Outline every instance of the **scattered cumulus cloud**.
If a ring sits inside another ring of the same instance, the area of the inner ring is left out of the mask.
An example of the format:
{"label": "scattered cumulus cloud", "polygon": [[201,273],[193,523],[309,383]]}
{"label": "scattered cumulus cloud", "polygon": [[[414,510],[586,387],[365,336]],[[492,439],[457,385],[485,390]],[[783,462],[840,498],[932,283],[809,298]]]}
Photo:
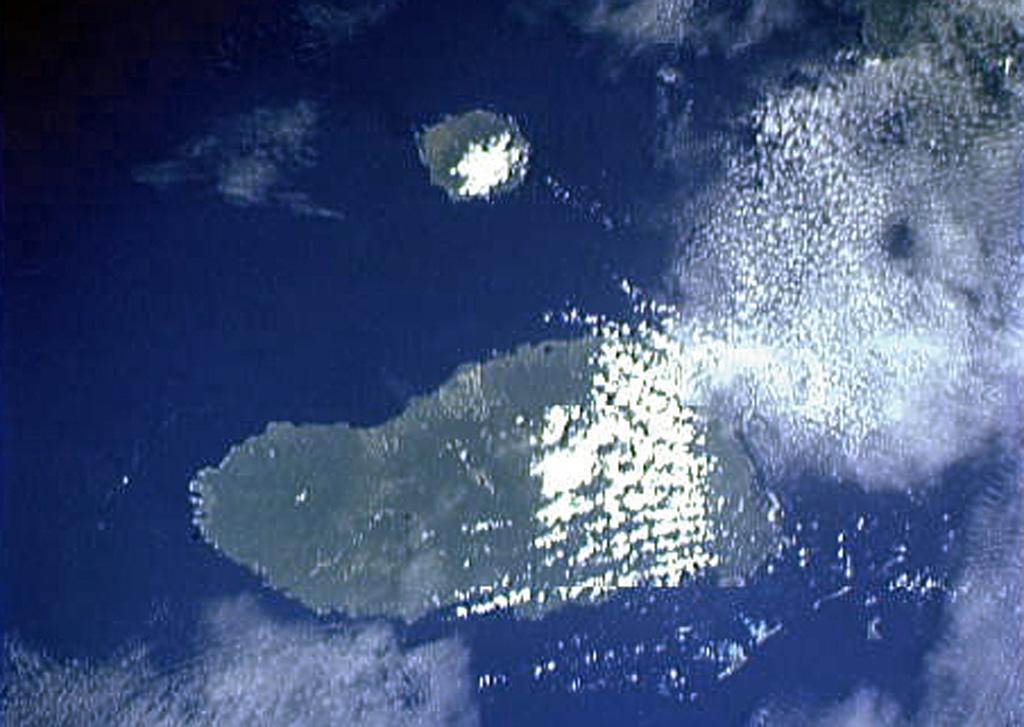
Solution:
{"label": "scattered cumulus cloud", "polygon": [[209,611],[199,652],[194,658],[168,668],[158,665],[141,646],[103,662],[57,661],[30,650],[11,638],[4,644],[4,720],[11,726],[146,725],[150,727],[189,725],[245,726],[252,725],[345,725],[349,727],[476,727],[479,718],[473,701],[467,651],[455,640],[440,640],[405,650],[388,625],[381,623],[341,627],[279,624],[244,599],[224,602]]}

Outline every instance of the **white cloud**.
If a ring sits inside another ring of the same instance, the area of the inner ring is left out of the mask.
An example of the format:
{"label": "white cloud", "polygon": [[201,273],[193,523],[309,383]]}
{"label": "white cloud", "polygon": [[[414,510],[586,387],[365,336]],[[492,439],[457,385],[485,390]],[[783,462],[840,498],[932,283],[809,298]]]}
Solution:
{"label": "white cloud", "polygon": [[253,725],[345,725],[349,727],[472,727],[478,723],[465,649],[453,640],[434,641],[405,651],[388,626],[382,623],[342,628],[278,624],[244,599],[225,602],[210,610],[204,625],[205,636],[196,656],[169,669],[156,665],[141,647],[105,662],[53,661],[10,640],[5,645],[4,674],[5,722],[13,727],[68,725],[174,727],[178,725],[216,725],[220,727],[247,727]]}

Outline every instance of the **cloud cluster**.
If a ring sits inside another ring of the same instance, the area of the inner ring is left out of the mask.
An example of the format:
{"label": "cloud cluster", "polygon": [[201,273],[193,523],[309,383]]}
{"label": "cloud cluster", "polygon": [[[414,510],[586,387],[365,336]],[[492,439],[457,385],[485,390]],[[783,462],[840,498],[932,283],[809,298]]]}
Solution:
{"label": "cloud cluster", "polygon": [[668,43],[682,43],[700,48],[714,45],[734,49],[761,42],[775,32],[799,28],[803,20],[803,6],[798,0],[753,0],[738,17],[735,9],[727,3],[718,3],[707,0],[639,0],[629,3],[598,0],[585,16],[584,25],[589,31],[607,33],[634,45],[647,45]]}
{"label": "cloud cluster", "polygon": [[957,460],[996,452],[1009,453],[1014,464],[974,502],[960,569],[948,600],[945,634],[926,659],[924,699],[909,714],[877,684],[826,707],[784,705],[785,694],[754,716],[751,725],[894,726],[971,725],[990,727],[1024,723],[1024,566],[1022,562],[1021,385],[1024,368],[1024,260],[1021,171],[1024,160],[1024,77],[1020,72],[1024,5],[1000,1],[900,4],[899,33],[885,28],[882,2],[865,1],[868,36],[886,53],[849,52],[830,64],[803,67],[798,80],[767,86],[755,107],[742,119],[719,181],[678,213],[680,245],[670,284],[684,312],[670,323],[685,350],[693,399],[711,403],[740,429],[771,480],[806,470],[852,480],[870,488],[910,488],[939,478]]}
{"label": "cloud cluster", "polygon": [[822,15],[837,18],[852,11],[856,0],[750,0],[741,3],[716,0],[520,0],[518,6],[529,18],[538,11],[560,13],[584,32],[611,38],[627,48],[641,50],[657,46],[678,45],[700,53],[713,51],[733,54],[766,41],[778,34],[799,32],[806,35],[824,30],[810,27],[809,21]]}
{"label": "cloud cluster", "polygon": [[1020,412],[1019,377],[1024,368],[1021,319],[1020,165],[1024,119],[1017,105],[992,96],[971,79],[950,75],[939,63],[924,55],[891,59],[852,58],[847,69],[816,70],[812,83],[770,91],[743,122],[750,142],[733,149],[721,181],[680,216],[681,242],[674,284],[688,311],[675,330],[687,349],[695,399],[714,401],[744,431],[767,471],[779,474],[796,468],[852,478],[868,486],[902,486],[927,479],[1016,427]]}
{"label": "cloud cluster", "polygon": [[243,600],[225,602],[210,612],[205,623],[206,636],[197,657],[168,669],[157,666],[141,648],[103,663],[55,662],[10,640],[5,645],[4,672],[4,718],[7,724],[23,726],[146,725],[152,727],[190,725],[244,726],[253,724],[424,727],[472,727],[478,723],[468,668],[468,652],[455,641],[441,640],[404,651],[388,626],[377,624],[339,629],[278,624]]}
{"label": "cloud cluster", "polygon": [[208,188],[226,202],[239,207],[274,205],[283,206],[300,215],[337,219],[345,218],[339,210],[314,203],[308,193],[295,187],[295,178],[301,171],[315,167],[318,152],[314,143],[320,114],[316,106],[308,101],[300,101],[292,106],[276,108],[257,108],[247,113],[221,120],[206,133],[196,136],[180,146],[169,159],[135,169],[135,181],[161,189],[186,184]]}

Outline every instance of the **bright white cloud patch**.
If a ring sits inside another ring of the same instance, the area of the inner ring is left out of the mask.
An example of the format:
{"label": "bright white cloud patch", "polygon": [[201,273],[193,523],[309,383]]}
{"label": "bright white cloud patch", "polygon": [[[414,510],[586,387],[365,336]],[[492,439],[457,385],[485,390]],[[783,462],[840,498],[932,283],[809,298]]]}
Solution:
{"label": "bright white cloud patch", "polygon": [[842,71],[816,71],[816,84],[769,91],[746,120],[754,144],[735,150],[722,180],[686,212],[677,275],[687,306],[676,327],[692,372],[693,400],[714,399],[744,429],[768,470],[810,467],[853,478],[868,486],[905,486],[931,477],[959,458],[970,455],[1020,417],[1019,376],[1024,367],[1021,333],[1020,174],[1024,120],[1016,106],[998,101],[968,79],[951,76],[937,63],[918,57],[883,60],[864,58]]}
{"label": "bright white cloud patch", "polygon": [[536,514],[546,528],[534,543],[537,548],[565,551],[573,564],[584,564],[611,549],[607,567],[572,586],[581,591],[599,591],[644,584],[679,585],[686,578],[717,564],[718,558],[712,551],[708,477],[718,463],[702,447],[705,443],[697,428],[704,426],[696,410],[684,405],[675,395],[677,372],[672,359],[677,345],[658,334],[646,331],[643,345],[623,338],[614,327],[607,332],[608,341],[599,349],[587,408],[554,406],[547,411],[541,451],[531,464],[531,473],[540,479],[544,504]]}
{"label": "bright white cloud patch", "polygon": [[486,196],[498,188],[511,182],[526,162],[526,150],[516,144],[511,134],[507,131],[499,135],[471,143],[453,170],[455,175],[462,178],[462,182],[454,188],[457,195],[469,197]]}
{"label": "bright white cloud patch", "polygon": [[204,625],[206,633],[194,658],[168,669],[157,665],[141,648],[107,662],[55,661],[11,641],[5,642],[3,714],[7,724],[22,727],[60,725],[83,727],[87,725],[167,727],[247,727],[253,725],[345,725],[349,727],[475,727],[479,720],[472,697],[468,652],[454,640],[433,641],[410,650],[402,650],[389,626],[374,624],[331,629],[274,623],[245,600],[225,603],[210,612]]}

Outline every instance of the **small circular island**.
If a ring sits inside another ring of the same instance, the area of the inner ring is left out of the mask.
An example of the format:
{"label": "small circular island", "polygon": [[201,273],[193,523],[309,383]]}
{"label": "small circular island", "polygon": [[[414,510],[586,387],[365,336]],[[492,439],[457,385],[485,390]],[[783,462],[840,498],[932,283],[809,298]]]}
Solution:
{"label": "small circular island", "polygon": [[474,110],[458,116],[450,116],[439,122],[422,130],[416,137],[421,161],[429,170],[431,183],[444,189],[452,200],[487,199],[512,190],[523,181],[527,173],[530,149],[529,144],[514,119],[484,110]]}

